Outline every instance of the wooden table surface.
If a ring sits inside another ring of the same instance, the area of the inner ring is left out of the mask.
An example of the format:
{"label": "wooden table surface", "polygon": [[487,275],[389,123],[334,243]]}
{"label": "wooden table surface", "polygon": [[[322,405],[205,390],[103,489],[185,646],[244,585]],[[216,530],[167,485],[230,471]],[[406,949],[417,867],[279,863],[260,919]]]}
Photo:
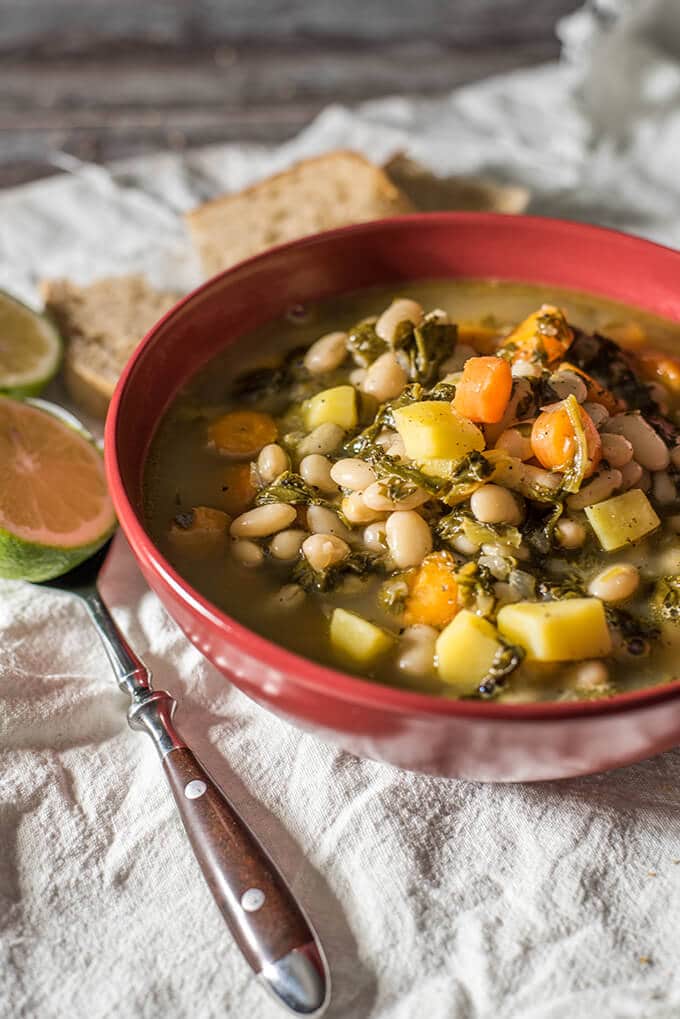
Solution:
{"label": "wooden table surface", "polygon": [[433,95],[488,75],[554,58],[559,51],[554,29],[555,19],[580,5],[578,0],[420,0],[417,4],[355,0],[339,4],[332,0],[228,0],[220,5],[203,0],[116,0],[0,0],[0,188],[55,173],[61,152],[100,162],[155,150],[241,140],[276,143],[297,133],[329,102],[354,104],[368,98],[397,93]]}

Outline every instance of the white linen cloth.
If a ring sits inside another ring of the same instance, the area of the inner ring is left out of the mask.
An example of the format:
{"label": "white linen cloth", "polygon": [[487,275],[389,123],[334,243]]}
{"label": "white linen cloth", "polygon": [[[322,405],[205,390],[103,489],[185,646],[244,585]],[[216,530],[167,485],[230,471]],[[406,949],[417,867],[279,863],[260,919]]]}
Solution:
{"label": "white linen cloth", "polygon": [[[333,968],[334,998],[328,1016],[345,1019],[500,1019],[661,1019],[680,1015],[678,928],[680,904],[680,752],[593,778],[523,786],[493,786],[428,778],[353,758],[274,718],[231,687],[184,638],[143,583],[125,546],[120,543],[107,579],[106,596],[130,642],[180,703],[179,727],[268,846],[317,925]],[[5,1019],[59,1019],[275,1017],[282,1013],[253,982],[199,875],[149,739],[125,727],[125,700],[112,683],[107,662],[81,606],[50,591],[0,581],[0,1015]],[[355,111],[330,107],[298,138],[276,150],[235,145],[131,161],[107,171],[59,157],[68,174],[0,194],[0,285],[35,300],[38,278],[65,274],[83,281],[106,273],[145,269],[158,283],[188,287],[198,278],[178,212],[224,188],[234,188],[308,154],[341,144],[381,159],[402,147],[440,173],[491,174],[532,188],[532,211],[599,221],[680,246],[680,5],[676,2],[602,2],[582,10],[561,26],[565,49],[561,62],[468,86],[438,100],[395,98],[368,103]]]}

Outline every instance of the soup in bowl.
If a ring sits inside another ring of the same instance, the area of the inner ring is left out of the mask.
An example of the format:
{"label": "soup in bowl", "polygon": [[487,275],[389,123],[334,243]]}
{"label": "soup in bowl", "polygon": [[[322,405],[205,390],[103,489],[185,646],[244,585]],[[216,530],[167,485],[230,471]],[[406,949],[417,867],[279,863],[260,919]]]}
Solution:
{"label": "soup in bowl", "polygon": [[575,224],[475,215],[419,216],[335,232],[275,250],[216,278],[177,307],[147,336],[121,382],[107,426],[109,472],[122,524],[147,577],[192,641],[248,694],[353,750],[407,767],[484,779],[519,780],[583,773],[643,756],[676,742],[680,506],[676,484],[680,455],[676,419],[680,388],[677,275],[680,256],[640,241]]}

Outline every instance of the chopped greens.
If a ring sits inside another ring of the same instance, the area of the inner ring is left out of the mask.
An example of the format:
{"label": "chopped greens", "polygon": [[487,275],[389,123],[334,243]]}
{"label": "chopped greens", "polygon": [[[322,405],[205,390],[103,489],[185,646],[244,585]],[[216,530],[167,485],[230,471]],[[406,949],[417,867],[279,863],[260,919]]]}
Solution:
{"label": "chopped greens", "polygon": [[363,368],[367,368],[380,356],[388,350],[387,344],[378,335],[375,330],[375,322],[365,321],[357,324],[349,331],[347,345],[356,365]]}
{"label": "chopped greens", "polygon": [[499,692],[505,683],[506,678],[516,669],[525,656],[523,649],[517,646],[502,642],[502,646],[497,651],[489,671],[479,686],[479,695],[484,699],[489,699]]}
{"label": "chopped greens", "polygon": [[570,493],[578,492],[587,473],[589,462],[587,438],[585,432],[580,407],[574,395],[570,394],[563,402],[563,406],[566,412],[573,431],[574,441],[574,447],[572,461],[564,473],[562,485],[563,490]]}
{"label": "chopped greens", "polygon": [[660,578],[655,584],[651,602],[653,612],[659,619],[675,621],[680,620],[680,575],[670,575]]}
{"label": "chopped greens", "polygon": [[299,559],[293,568],[291,578],[294,582],[298,584],[307,592],[327,593],[337,588],[348,575],[353,575],[365,578],[380,565],[380,557],[373,553],[366,551],[353,551],[346,559],[322,571],[315,570],[304,557]]}
{"label": "chopped greens", "polygon": [[427,384],[433,380],[441,363],[453,353],[456,344],[457,334],[457,326],[432,319],[424,321],[418,326],[408,321],[402,322],[395,331],[394,348],[411,381]]}
{"label": "chopped greens", "polygon": [[286,471],[268,485],[259,490],[255,498],[255,504],[259,506],[275,503],[286,503],[292,505],[317,505],[336,509],[328,500],[319,495],[319,491],[306,483],[300,475],[290,471]]}

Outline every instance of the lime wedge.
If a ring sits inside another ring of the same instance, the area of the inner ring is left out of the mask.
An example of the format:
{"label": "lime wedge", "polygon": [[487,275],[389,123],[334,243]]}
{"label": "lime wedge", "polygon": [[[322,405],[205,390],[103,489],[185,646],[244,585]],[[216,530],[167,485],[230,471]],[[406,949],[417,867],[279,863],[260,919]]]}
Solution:
{"label": "lime wedge", "polygon": [[50,321],[4,291],[0,291],[0,393],[16,396],[29,396],[38,395],[56,373],[60,362],[62,345],[58,332]]}
{"label": "lime wedge", "polygon": [[108,538],[116,526],[114,511],[107,489],[102,455],[84,429],[74,426],[47,410],[48,405],[40,401],[40,406],[0,396],[0,577],[36,581],[50,579],[67,572],[96,551]]}

